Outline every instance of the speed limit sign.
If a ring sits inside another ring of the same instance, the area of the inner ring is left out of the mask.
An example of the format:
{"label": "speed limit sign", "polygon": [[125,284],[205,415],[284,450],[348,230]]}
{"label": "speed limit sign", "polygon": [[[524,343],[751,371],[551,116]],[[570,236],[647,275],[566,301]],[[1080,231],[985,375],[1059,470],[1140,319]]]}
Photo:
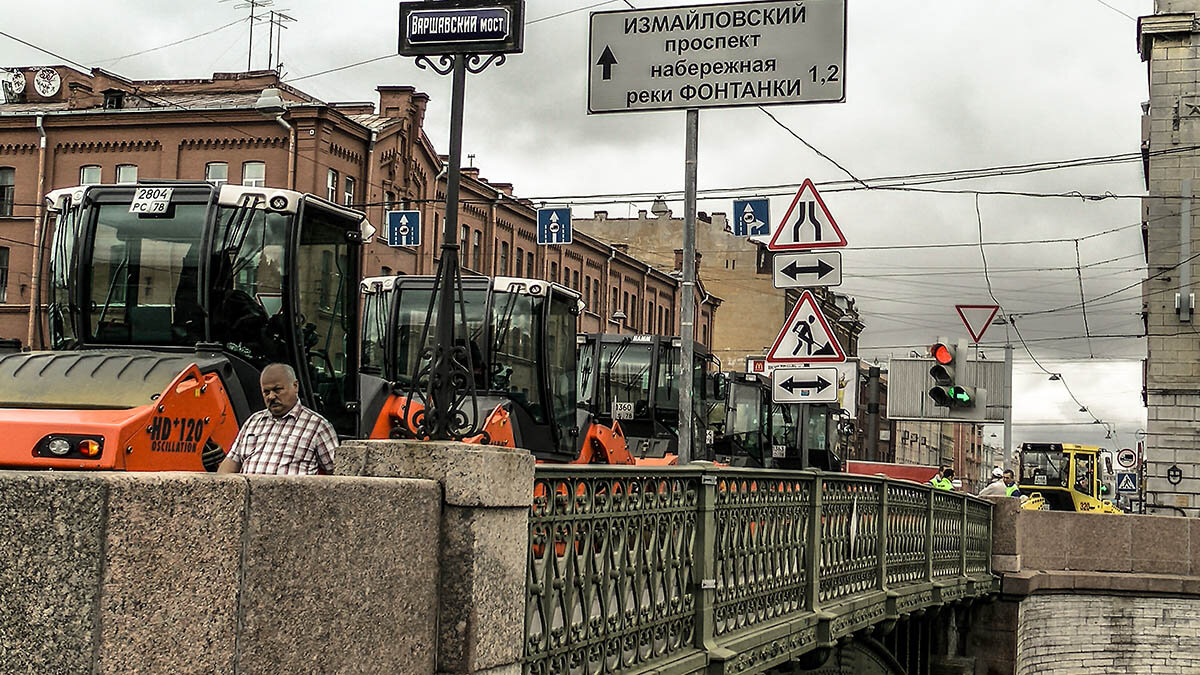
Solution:
{"label": "speed limit sign", "polygon": [[1121,468],[1131,469],[1135,467],[1137,463],[1137,454],[1131,449],[1127,448],[1119,451],[1116,456],[1116,461]]}

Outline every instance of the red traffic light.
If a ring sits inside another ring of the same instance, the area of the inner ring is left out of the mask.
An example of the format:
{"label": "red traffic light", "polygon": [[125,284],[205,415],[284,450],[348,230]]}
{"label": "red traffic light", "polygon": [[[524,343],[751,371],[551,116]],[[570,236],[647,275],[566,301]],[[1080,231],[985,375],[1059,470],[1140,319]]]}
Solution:
{"label": "red traffic light", "polygon": [[935,343],[930,348],[930,352],[932,356],[939,364],[948,365],[954,361],[954,351],[948,346],[941,343]]}

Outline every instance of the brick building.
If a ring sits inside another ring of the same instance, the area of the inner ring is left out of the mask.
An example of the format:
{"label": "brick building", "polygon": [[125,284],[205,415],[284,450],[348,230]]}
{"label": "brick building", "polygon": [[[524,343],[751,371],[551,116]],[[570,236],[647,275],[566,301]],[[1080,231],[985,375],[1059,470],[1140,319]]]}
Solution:
{"label": "brick building", "polygon": [[[372,103],[327,103],[280,82],[275,71],[220,73],[205,79],[134,81],[98,68],[86,73],[64,66],[10,69],[24,86],[5,85],[0,111],[0,337],[30,339],[29,308],[34,299],[34,245],[41,213],[40,197],[52,189],[96,182],[131,182],[139,179],[190,179],[284,187],[311,193],[364,210],[380,231],[380,238],[369,243],[364,260],[366,274],[433,274],[444,214],[445,162],[422,129],[428,96],[408,86],[378,86],[378,106]],[[538,277],[561,282],[587,296],[587,309],[580,321],[580,330],[614,332],[658,331],[677,334],[680,284],[675,276],[588,235],[577,235],[572,246],[536,246],[536,212],[531,203],[514,196],[512,185],[483,179],[478,169],[466,168],[463,173],[459,236],[464,267],[468,272]],[[420,247],[388,248],[381,223],[387,207],[421,210],[424,229]],[[285,104],[281,114],[262,115],[255,105],[266,88],[275,88]],[[701,295],[699,317],[711,328],[720,299]]]}

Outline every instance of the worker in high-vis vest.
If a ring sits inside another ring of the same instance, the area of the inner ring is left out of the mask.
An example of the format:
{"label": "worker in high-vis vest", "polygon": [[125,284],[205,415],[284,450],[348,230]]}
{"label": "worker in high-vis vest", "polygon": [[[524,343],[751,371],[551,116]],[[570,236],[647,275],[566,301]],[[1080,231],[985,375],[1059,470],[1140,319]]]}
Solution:
{"label": "worker in high-vis vest", "polygon": [[1023,496],[1015,480],[1014,473],[1011,469],[1003,471],[1003,479],[1005,487],[1005,496],[1010,497],[1019,497]]}
{"label": "worker in high-vis vest", "polygon": [[952,491],[954,490],[953,482],[954,470],[948,467],[943,469],[930,480],[930,482],[934,488],[943,490]]}

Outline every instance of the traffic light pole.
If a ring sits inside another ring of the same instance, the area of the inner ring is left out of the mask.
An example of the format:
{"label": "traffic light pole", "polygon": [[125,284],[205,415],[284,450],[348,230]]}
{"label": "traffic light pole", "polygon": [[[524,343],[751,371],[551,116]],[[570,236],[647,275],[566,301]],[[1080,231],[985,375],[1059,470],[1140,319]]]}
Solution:
{"label": "traffic light pole", "polygon": [[1003,431],[1003,438],[1004,448],[1002,456],[1004,463],[1004,468],[1013,469],[1018,475],[1012,437],[1013,385],[1013,347],[1011,343],[1006,343],[1005,348],[1004,416]]}
{"label": "traffic light pole", "polygon": [[681,299],[681,355],[679,367],[679,414],[678,463],[683,466],[693,459],[693,412],[694,360],[695,286],[696,280],[695,257],[695,238],[697,207],[697,170],[699,109],[692,108],[686,111],[685,186]]}

